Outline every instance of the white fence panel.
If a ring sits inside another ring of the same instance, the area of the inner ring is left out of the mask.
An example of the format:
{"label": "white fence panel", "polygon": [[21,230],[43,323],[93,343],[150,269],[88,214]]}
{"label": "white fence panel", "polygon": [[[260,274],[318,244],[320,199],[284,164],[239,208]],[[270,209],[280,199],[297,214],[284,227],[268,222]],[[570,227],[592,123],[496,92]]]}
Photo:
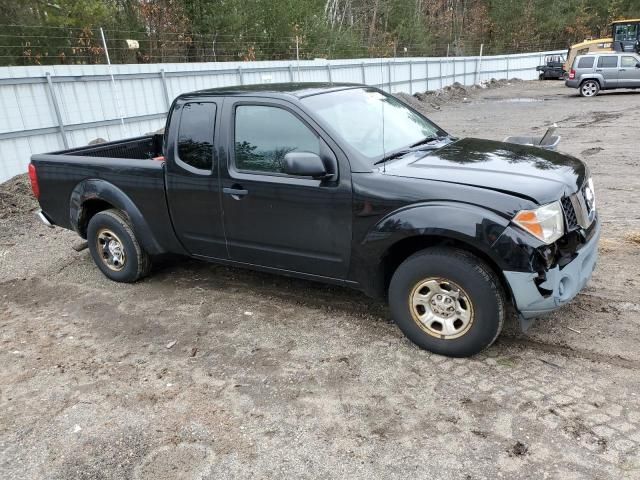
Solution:
{"label": "white fence panel", "polygon": [[[367,59],[244,62],[112,65],[92,65],[9,67],[0,68],[0,183],[25,171],[32,154],[85,145],[96,137],[111,140],[148,133],[162,127],[171,101],[181,93],[208,88],[248,84],[292,82],[345,82],[372,85],[393,93],[433,90],[458,82],[468,85],[493,78],[519,78],[527,80],[537,78],[536,66],[540,64],[546,54],[563,52],[540,52],[531,54],[479,57]],[[110,75],[115,77],[115,89]],[[121,116],[126,124],[121,125]]]}

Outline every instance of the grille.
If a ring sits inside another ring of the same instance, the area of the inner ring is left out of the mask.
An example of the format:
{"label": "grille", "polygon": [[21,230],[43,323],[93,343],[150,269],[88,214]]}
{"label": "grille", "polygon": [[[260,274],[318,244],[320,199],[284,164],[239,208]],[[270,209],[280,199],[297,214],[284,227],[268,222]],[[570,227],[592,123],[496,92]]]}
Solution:
{"label": "grille", "polygon": [[572,202],[570,197],[563,197],[561,201],[563,209],[567,223],[568,229],[570,231],[579,228],[579,226],[575,210]]}

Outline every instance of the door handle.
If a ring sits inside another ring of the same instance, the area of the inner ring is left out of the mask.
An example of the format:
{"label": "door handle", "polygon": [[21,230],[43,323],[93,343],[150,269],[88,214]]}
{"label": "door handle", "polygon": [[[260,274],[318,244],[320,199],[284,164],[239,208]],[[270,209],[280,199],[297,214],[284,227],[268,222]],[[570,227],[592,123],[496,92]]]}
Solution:
{"label": "door handle", "polygon": [[600,69],[596,69],[596,72],[601,72],[604,70]]}
{"label": "door handle", "polygon": [[619,69],[620,72],[624,72],[627,70],[625,69]]}
{"label": "door handle", "polygon": [[230,188],[223,188],[223,193],[231,196],[235,199],[238,200],[243,196],[248,195],[248,190],[242,188],[242,187],[238,185],[234,185]]}

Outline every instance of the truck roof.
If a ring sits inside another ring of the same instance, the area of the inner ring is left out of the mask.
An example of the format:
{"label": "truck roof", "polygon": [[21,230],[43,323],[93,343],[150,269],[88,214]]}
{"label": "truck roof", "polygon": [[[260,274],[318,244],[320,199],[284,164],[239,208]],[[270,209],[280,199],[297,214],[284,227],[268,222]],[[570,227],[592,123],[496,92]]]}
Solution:
{"label": "truck roof", "polygon": [[366,85],[351,83],[306,82],[298,83],[284,83],[262,84],[235,86],[223,87],[207,89],[181,94],[178,98],[190,98],[208,96],[230,96],[279,97],[290,97],[301,98],[313,95],[352,88],[363,87]]}
{"label": "truck roof", "polygon": [[612,24],[613,25],[617,24],[634,23],[639,23],[640,21],[640,19],[624,19],[622,20],[613,21]]}
{"label": "truck roof", "polygon": [[600,51],[598,52],[590,52],[575,56],[576,58],[580,58],[594,56],[639,56],[636,52],[627,51],[629,52],[607,51]]}

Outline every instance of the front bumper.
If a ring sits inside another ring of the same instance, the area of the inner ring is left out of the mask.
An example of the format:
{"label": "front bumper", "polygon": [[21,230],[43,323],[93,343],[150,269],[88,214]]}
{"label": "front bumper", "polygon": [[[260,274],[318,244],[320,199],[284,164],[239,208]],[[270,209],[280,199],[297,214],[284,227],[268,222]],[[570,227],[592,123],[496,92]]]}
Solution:
{"label": "front bumper", "polygon": [[552,293],[544,296],[534,282],[537,273],[505,271],[504,274],[513,295],[515,308],[524,319],[529,319],[552,312],[569,302],[577,295],[590,279],[596,264],[598,253],[598,242],[600,235],[600,222],[596,220],[596,230],[590,239],[577,253],[576,258],[562,268],[557,266],[546,272],[546,279],[539,287]]}

